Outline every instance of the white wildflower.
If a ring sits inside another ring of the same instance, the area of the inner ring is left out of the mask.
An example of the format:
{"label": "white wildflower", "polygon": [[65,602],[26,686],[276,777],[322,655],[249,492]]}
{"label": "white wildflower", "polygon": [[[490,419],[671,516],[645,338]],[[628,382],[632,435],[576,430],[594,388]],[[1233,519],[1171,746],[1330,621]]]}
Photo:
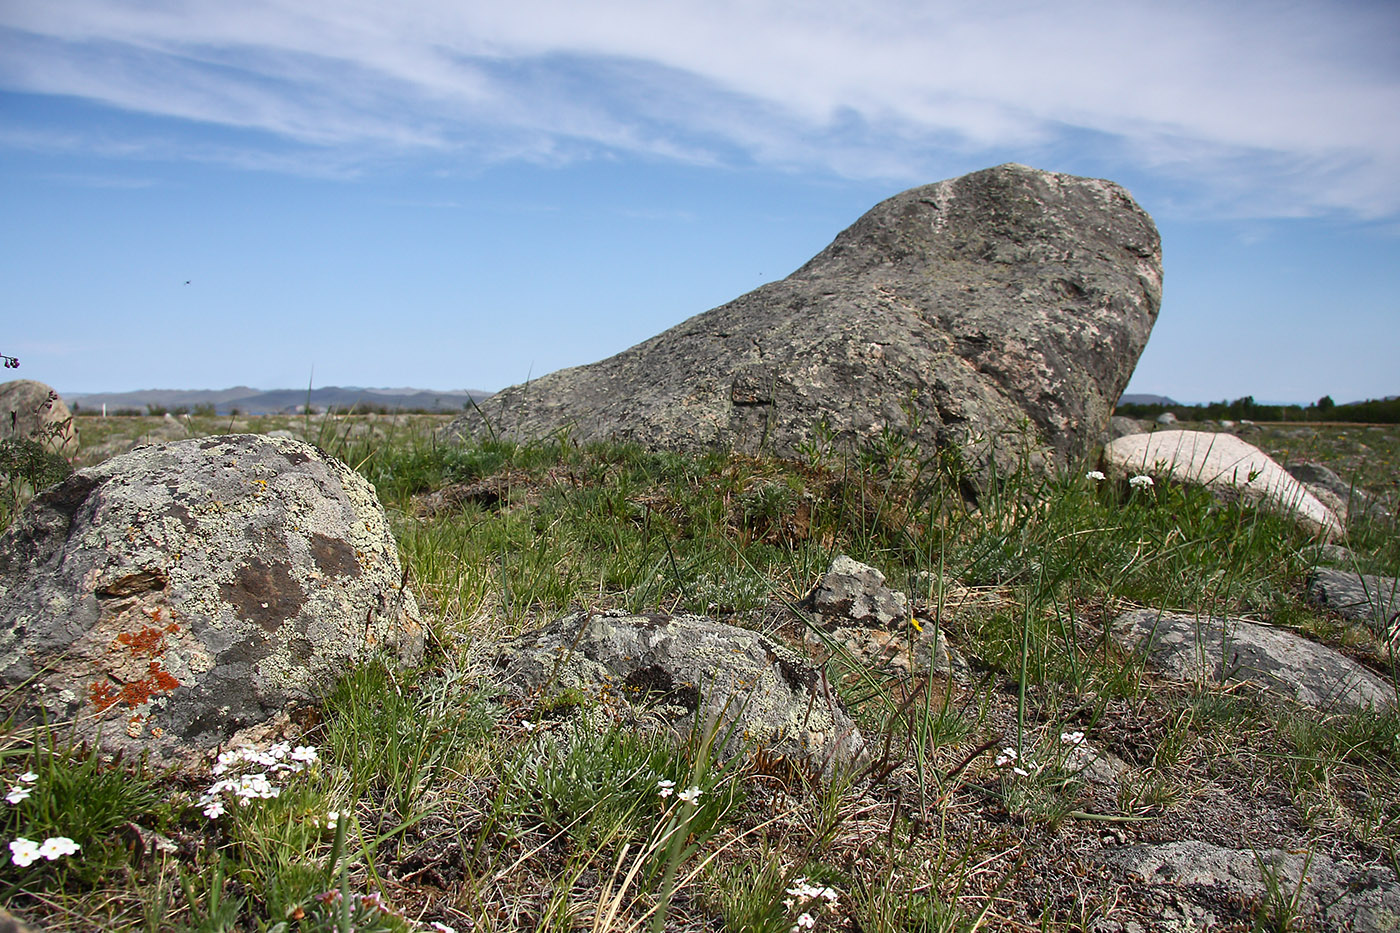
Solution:
{"label": "white wildflower", "polygon": [[40,846],[27,838],[19,837],[9,843],[12,863],[19,867],[26,867],[39,858]]}
{"label": "white wildflower", "polygon": [[32,771],[28,771],[18,776],[18,780],[22,783],[35,783],[38,779],[38,775]]}
{"label": "white wildflower", "polygon": [[298,746],[292,751],[290,756],[294,761],[309,765],[315,763],[318,759],[318,754],[316,748],[312,746]]}
{"label": "white wildflower", "polygon": [[658,794],[664,798],[669,796],[674,792],[675,782],[671,780],[663,779],[657,782]]}
{"label": "white wildflower", "polygon": [[1105,474],[1101,471],[1097,470],[1093,470],[1086,473],[1086,479],[1097,482],[1102,481],[1106,478]]}
{"label": "white wildflower", "polygon": [[795,932],[804,929],[810,929],[814,927],[816,922],[815,918],[809,913],[803,912],[797,919],[791,930]]}
{"label": "white wildflower", "polygon": [[38,850],[38,854],[50,861],[55,860],[65,855],[75,854],[82,847],[67,837],[52,837],[47,839]]}
{"label": "white wildflower", "polygon": [[1129,483],[1130,487],[1137,489],[1145,489],[1154,486],[1154,481],[1151,476],[1141,474],[1130,478]]}
{"label": "white wildflower", "polygon": [[32,792],[32,788],[25,786],[16,785],[11,788],[5,799],[10,805],[17,805],[29,797]]}
{"label": "white wildflower", "polygon": [[1082,744],[1085,740],[1085,734],[1081,731],[1075,731],[1071,732],[1062,732],[1060,735],[1060,742],[1067,745],[1076,746]]}
{"label": "white wildflower", "polygon": [[701,794],[701,789],[697,786],[692,786],[676,794],[678,799],[683,802],[689,804],[695,804]]}

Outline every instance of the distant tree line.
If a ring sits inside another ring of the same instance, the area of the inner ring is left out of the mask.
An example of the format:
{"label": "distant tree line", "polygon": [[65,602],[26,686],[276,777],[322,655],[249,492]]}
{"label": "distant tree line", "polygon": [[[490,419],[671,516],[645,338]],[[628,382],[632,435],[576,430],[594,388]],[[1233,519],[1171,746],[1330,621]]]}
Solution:
{"label": "distant tree line", "polygon": [[1233,400],[1194,405],[1173,405],[1128,403],[1117,406],[1115,414],[1151,420],[1169,410],[1183,421],[1226,420],[1241,420],[1283,422],[1329,421],[1386,424],[1400,423],[1400,396],[1338,405],[1330,396],[1324,396],[1314,403],[1307,405],[1270,405],[1256,403],[1252,395]]}

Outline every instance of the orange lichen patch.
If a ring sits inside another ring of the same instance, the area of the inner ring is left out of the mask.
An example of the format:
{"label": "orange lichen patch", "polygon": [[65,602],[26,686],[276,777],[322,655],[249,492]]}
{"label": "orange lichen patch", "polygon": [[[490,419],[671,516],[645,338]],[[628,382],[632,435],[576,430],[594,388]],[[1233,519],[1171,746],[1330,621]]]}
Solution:
{"label": "orange lichen patch", "polygon": [[147,676],[139,680],[124,684],[118,689],[105,682],[94,682],[89,687],[90,698],[99,713],[105,712],[119,702],[130,709],[134,709],[148,702],[153,696],[171,691],[180,686],[179,681],[161,667],[159,661],[150,661]]}
{"label": "orange lichen patch", "polygon": [[[143,626],[138,633],[123,632],[118,635],[116,641],[130,650],[133,657],[145,657],[154,658],[164,654],[167,649],[164,636],[178,632],[179,626],[172,622],[162,628]],[[153,618],[158,621],[159,609]]]}

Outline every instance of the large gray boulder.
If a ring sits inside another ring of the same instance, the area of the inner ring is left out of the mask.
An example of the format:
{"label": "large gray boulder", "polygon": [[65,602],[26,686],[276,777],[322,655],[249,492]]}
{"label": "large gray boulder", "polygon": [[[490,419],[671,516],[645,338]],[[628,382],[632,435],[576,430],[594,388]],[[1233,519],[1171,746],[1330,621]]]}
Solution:
{"label": "large gray boulder", "polygon": [[1159,236],[1149,216],[1116,184],[1009,164],[905,192],[878,204],[798,271],[598,363],[559,371],[501,392],[449,426],[449,435],[530,439],[565,430],[579,440],[616,438],[671,449],[729,448],[794,456],[818,438],[823,422],[840,444],[867,440],[887,430],[909,435],[927,449],[959,447],[975,473],[986,479],[993,458],[1001,470],[1012,469],[1027,444],[1043,444],[1061,465],[1082,458],[1099,438],[1147,340],[1159,309],[1162,275]]}
{"label": "large gray boulder", "polygon": [[229,739],[236,731],[266,723],[293,702],[314,698],[350,666],[387,647],[407,662],[420,658],[424,644],[413,594],[405,588],[394,540],[372,486],[346,466],[303,442],[232,434],[139,448],[73,475],[37,496],[0,540],[0,689],[6,709],[28,722],[73,723],[79,737],[162,762],[183,763]]}
{"label": "large gray boulder", "polygon": [[1150,666],[1172,679],[1204,685],[1253,682],[1280,696],[1304,706],[1321,709],[1373,707],[1381,710],[1394,706],[1397,688],[1336,650],[1311,641],[1285,629],[1246,621],[1140,609],[1121,614],[1113,623],[1113,635],[1122,647],[1145,658]]}
{"label": "large gray boulder", "polygon": [[1122,436],[1109,443],[1102,452],[1103,468],[1110,478],[1121,480],[1136,475],[1147,475],[1161,481],[1206,487],[1217,500],[1265,507],[1287,515],[1309,533],[1330,541],[1342,535],[1342,526],[1336,515],[1262,450],[1230,434],[1181,430]]}
{"label": "large gray boulder", "polygon": [[70,456],[76,453],[77,434],[70,411],[57,393],[47,385],[33,380],[14,380],[0,384],[0,440],[31,440],[40,444],[46,449]]}
{"label": "large gray boulder", "polygon": [[723,753],[732,755],[756,748],[801,761],[828,777],[865,759],[864,738],[818,670],[805,660],[762,634],[694,615],[632,615],[615,612],[577,613],[498,645],[490,663],[494,677],[520,691],[536,693],[570,689],[620,697],[632,703],[659,706],[673,713],[680,729],[716,720]]}

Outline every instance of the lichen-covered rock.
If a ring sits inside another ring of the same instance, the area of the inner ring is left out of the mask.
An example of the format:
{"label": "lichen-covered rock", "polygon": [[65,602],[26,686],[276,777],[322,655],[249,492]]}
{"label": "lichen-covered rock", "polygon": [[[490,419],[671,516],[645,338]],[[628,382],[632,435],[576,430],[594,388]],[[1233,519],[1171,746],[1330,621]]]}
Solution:
{"label": "lichen-covered rock", "polygon": [[697,717],[702,725],[716,718],[719,737],[730,736],[723,753],[733,755],[756,747],[805,762],[826,776],[843,770],[865,758],[864,740],[815,667],[764,635],[695,615],[630,615],[618,612],[572,614],[548,626],[499,644],[490,663],[495,677],[526,691],[570,689],[608,693],[638,704],[656,704],[671,709],[684,728]]}
{"label": "lichen-covered rock", "polygon": [[840,554],[834,560],[811,594],[812,607],[821,622],[830,626],[851,626],[871,627],[894,630],[910,621],[910,604],[907,596],[886,586],[886,578],[880,570]]}
{"label": "lichen-covered rock", "polygon": [[1252,682],[1301,705],[1322,709],[1370,707],[1381,709],[1394,706],[1396,688],[1336,650],[1311,641],[1285,629],[1240,620],[1203,617],[1145,609],[1126,612],[1114,620],[1113,636],[1125,650],[1145,655],[1150,666],[1173,679],[1200,684]]}
{"label": "lichen-covered rock", "polygon": [[0,384],[0,440],[30,440],[40,443],[45,449],[71,456],[77,449],[77,434],[70,411],[56,392],[45,384],[30,380],[15,380]]}
{"label": "lichen-covered rock", "polygon": [[873,208],[794,274],[695,317],[607,360],[554,373],[502,391],[449,426],[448,434],[482,438],[490,432],[527,440],[567,429],[576,440],[622,439],[653,448],[725,449],[795,456],[829,429],[837,445],[858,444],[887,430],[909,436],[928,451],[948,446],[960,450],[975,482],[1015,468],[1028,445],[1040,466],[1072,464],[1096,444],[1145,344],[1159,309],[1162,278],[1160,242],[1153,222],[1121,186],[1009,164],[903,192]]}
{"label": "lichen-covered rock", "polygon": [[811,648],[828,653],[846,653],[880,673],[904,678],[931,673],[943,676],[962,675],[967,665],[950,645],[941,629],[927,620],[916,618],[909,596],[887,586],[884,574],[876,568],[839,554],[806,599],[817,627],[807,632],[804,639]]}
{"label": "lichen-covered rock", "polygon": [[1181,430],[1123,436],[1109,443],[1103,451],[1103,469],[1112,478],[1121,480],[1141,473],[1159,480],[1206,487],[1216,499],[1226,502],[1238,501],[1275,510],[1291,517],[1308,532],[1330,540],[1340,536],[1343,530],[1337,516],[1262,450],[1230,434]]}
{"label": "lichen-covered rock", "polygon": [[79,736],[133,753],[150,752],[156,761],[183,762],[328,687],[347,667],[387,648],[409,662],[421,656],[423,641],[414,597],[404,584],[395,544],[372,486],[342,463],[301,442],[232,434],[143,447],[81,471],[37,496],[0,540],[0,682],[22,721],[74,722]]}

